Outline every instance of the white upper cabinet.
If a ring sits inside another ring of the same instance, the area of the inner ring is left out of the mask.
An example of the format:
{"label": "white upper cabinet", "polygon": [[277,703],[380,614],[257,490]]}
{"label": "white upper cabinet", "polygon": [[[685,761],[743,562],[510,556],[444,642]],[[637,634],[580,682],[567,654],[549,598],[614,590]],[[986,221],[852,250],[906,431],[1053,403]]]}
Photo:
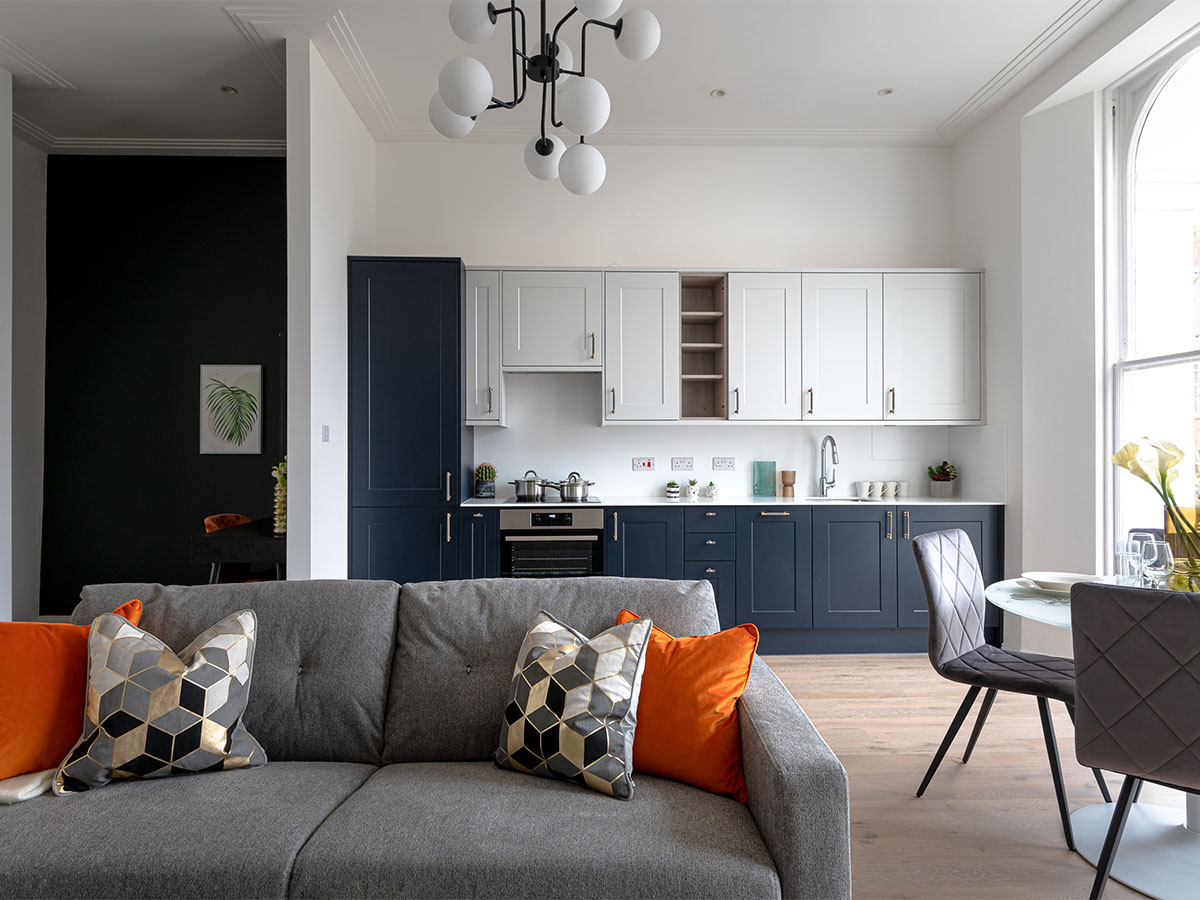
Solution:
{"label": "white upper cabinet", "polygon": [[464,321],[465,397],[464,411],[467,424],[506,425],[504,386],[501,373],[500,350],[500,275],[498,271],[472,271],[466,273],[466,297]]}
{"label": "white upper cabinet", "polygon": [[510,369],[538,371],[601,371],[603,356],[603,278],[600,272],[506,271],[502,274],[502,367]]}
{"label": "white upper cabinet", "polygon": [[882,407],[884,322],[883,275],[874,273],[805,273],[803,277],[803,326],[802,357],[803,379],[802,416],[806,419],[829,420],[880,420]]}
{"label": "white upper cabinet", "polygon": [[674,420],[680,417],[680,286],[678,273],[623,272],[606,274],[604,278],[604,375],[606,420]]}
{"label": "white upper cabinet", "polygon": [[883,420],[888,421],[938,420],[943,421],[975,421],[981,418],[981,282],[979,274],[929,273],[884,274]]}
{"label": "white upper cabinet", "polygon": [[731,420],[753,420],[800,419],[802,415],[801,362],[801,275],[795,274],[730,273],[728,277],[728,415]]}

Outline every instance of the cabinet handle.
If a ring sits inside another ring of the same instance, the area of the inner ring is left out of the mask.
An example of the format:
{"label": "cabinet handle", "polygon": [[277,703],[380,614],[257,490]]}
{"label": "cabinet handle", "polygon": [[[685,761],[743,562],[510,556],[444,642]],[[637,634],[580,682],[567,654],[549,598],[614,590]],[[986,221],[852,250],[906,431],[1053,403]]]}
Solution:
{"label": "cabinet handle", "polygon": [[715,568],[710,567],[706,567],[705,569],[705,573],[708,574],[715,574],[716,572]]}
{"label": "cabinet handle", "polygon": [[903,511],[904,529],[904,540],[911,540],[910,529],[910,512],[906,510]]}
{"label": "cabinet handle", "polygon": [[886,540],[893,540],[893,514],[891,510],[888,510],[886,514],[887,516],[887,527]]}
{"label": "cabinet handle", "polygon": [[714,517],[718,514],[717,513],[712,511],[708,511],[704,513],[706,517]]}
{"label": "cabinet handle", "polygon": [[705,541],[706,546],[707,545],[716,545],[717,541],[715,540],[710,539]]}
{"label": "cabinet handle", "polygon": [[483,518],[484,514],[480,512],[476,512],[471,515],[475,518]]}
{"label": "cabinet handle", "polygon": [[489,385],[488,390],[488,414],[493,414],[493,394],[494,390],[493,386]]}
{"label": "cabinet handle", "polygon": [[896,411],[896,389],[893,387],[889,389],[890,397],[890,404],[889,415],[894,415]]}
{"label": "cabinet handle", "polygon": [[451,513],[446,513],[446,542],[449,543],[451,542]]}
{"label": "cabinet handle", "polygon": [[808,390],[809,396],[809,403],[808,414],[813,416],[814,412],[814,400],[815,394],[814,389],[810,387]]}
{"label": "cabinet handle", "polygon": [[765,511],[761,511],[759,516],[789,516],[791,512],[785,511],[771,512]]}
{"label": "cabinet handle", "polygon": [[735,415],[740,414],[740,388],[735,388],[734,392],[735,394]]}
{"label": "cabinet handle", "polygon": [[451,473],[447,471],[446,476],[446,501],[451,501]]}
{"label": "cabinet handle", "polygon": [[616,392],[615,387],[609,389],[611,390],[612,398],[611,414],[615,415],[616,411]]}
{"label": "cabinet handle", "polygon": [[616,542],[618,541],[618,513],[613,511],[613,541]]}
{"label": "cabinet handle", "polygon": [[596,333],[592,331],[590,336],[591,340],[591,351],[590,358],[594,360],[595,359],[596,339]]}

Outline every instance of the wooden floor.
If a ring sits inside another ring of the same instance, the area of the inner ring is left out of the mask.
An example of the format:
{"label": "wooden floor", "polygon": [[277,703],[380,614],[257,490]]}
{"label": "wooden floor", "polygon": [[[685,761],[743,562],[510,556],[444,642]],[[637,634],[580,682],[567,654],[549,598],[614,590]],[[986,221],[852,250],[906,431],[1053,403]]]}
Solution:
{"label": "wooden floor", "polygon": [[[853,888],[855,898],[1087,898],[1095,871],[1084,859],[1065,847],[1034,698],[999,693],[969,766],[960,762],[974,717],[973,713],[922,799],[914,793],[966,690],[935,675],[925,655],[772,656],[767,659],[847,769],[850,784]],[[1055,704],[1054,719],[1071,810],[1102,800],[1090,771],[1075,763],[1072,725],[1062,704]],[[1146,784],[1141,801],[1182,808],[1181,794]],[[1111,881],[1105,898],[1140,898],[1144,896]],[[1120,779],[1110,775],[1110,790],[1115,797]]]}

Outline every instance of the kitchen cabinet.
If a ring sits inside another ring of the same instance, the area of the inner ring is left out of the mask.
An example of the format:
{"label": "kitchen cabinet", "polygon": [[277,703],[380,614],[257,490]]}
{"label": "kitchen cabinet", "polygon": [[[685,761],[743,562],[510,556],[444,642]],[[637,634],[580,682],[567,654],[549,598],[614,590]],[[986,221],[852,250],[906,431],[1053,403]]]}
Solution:
{"label": "kitchen cabinet", "polygon": [[475,509],[467,508],[459,512],[459,522],[456,534],[459,546],[459,567],[458,578],[464,579],[500,577],[499,511],[495,509]]}
{"label": "kitchen cabinet", "polygon": [[466,273],[466,295],[464,311],[465,416],[467,425],[506,425],[506,408],[505,387],[500,358],[500,275],[498,271],[471,270]]}
{"label": "kitchen cabinet", "polygon": [[603,358],[603,275],[597,271],[504,271],[501,276],[502,366],[509,369],[536,371],[601,371]]}
{"label": "kitchen cabinet", "polygon": [[680,296],[678,273],[606,273],[604,280],[604,372],[606,420],[677,420],[680,416]]}
{"label": "kitchen cabinet", "polygon": [[802,284],[800,274],[730,273],[728,277],[728,326],[729,418],[733,420],[799,420],[802,416],[801,340]]}
{"label": "kitchen cabinet", "polygon": [[605,553],[605,574],[612,576],[675,579],[683,578],[683,509],[668,507],[623,507],[606,510]]}
{"label": "kitchen cabinet", "polygon": [[883,408],[883,275],[875,273],[805,273],[802,277],[802,418],[822,420],[880,420]]}
{"label": "kitchen cabinet", "polygon": [[888,421],[922,420],[977,421],[981,416],[981,281],[978,273],[896,273],[883,276],[884,348],[883,364],[884,418]]}
{"label": "kitchen cabinet", "polygon": [[452,580],[459,577],[459,546],[457,517],[453,511],[431,507],[383,508],[378,506],[351,509],[351,577],[376,580],[391,580],[400,583],[426,581]]}
{"label": "kitchen cabinet", "polygon": [[708,580],[712,585],[714,591],[721,629],[727,629],[737,625],[736,596],[736,563],[732,561],[686,561],[684,578],[691,580]]}
{"label": "kitchen cabinet", "polygon": [[854,506],[834,505],[814,508],[813,514],[813,628],[895,628],[897,624],[897,509],[863,504]]}
{"label": "kitchen cabinet", "polygon": [[812,511],[811,507],[752,506],[737,508],[736,605],[738,623],[751,622],[760,628],[809,629],[813,626],[812,587]]}

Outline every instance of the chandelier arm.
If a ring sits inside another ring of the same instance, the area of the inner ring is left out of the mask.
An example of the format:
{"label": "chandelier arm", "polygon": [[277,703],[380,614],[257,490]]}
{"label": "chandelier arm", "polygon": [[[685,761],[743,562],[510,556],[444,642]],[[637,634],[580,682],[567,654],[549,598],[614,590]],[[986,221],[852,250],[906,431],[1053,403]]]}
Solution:
{"label": "chandelier arm", "polygon": [[[485,110],[502,108],[507,109],[513,109],[523,101],[526,93],[528,77],[526,68],[521,61],[528,59],[525,53],[527,28],[524,12],[515,5],[496,11],[497,15],[504,14],[511,14],[511,41],[513,53],[513,100],[507,102],[494,97]],[[521,50],[517,49],[517,35],[516,18],[518,14],[521,18]],[[518,91],[518,83],[520,79],[520,87]]]}
{"label": "chandelier arm", "polygon": [[621,23],[619,19],[617,24],[611,24],[602,20],[596,19],[590,19],[585,22],[581,28],[581,51],[579,72],[571,74],[585,75],[586,69],[586,51],[587,27],[591,25],[597,25],[608,29],[619,34],[620,26]]}
{"label": "chandelier arm", "polygon": [[551,123],[553,127],[558,128],[563,127],[563,123],[557,119],[556,105],[557,91],[557,80],[550,84],[551,102]]}
{"label": "chandelier arm", "polygon": [[552,44],[557,45],[557,40],[559,31],[563,26],[578,10],[575,6],[570,11],[559,20],[554,29],[551,40]]}
{"label": "chandelier arm", "polygon": [[541,140],[544,141],[547,139],[546,128],[546,100],[548,84],[543,81],[542,89],[540,127]]}

